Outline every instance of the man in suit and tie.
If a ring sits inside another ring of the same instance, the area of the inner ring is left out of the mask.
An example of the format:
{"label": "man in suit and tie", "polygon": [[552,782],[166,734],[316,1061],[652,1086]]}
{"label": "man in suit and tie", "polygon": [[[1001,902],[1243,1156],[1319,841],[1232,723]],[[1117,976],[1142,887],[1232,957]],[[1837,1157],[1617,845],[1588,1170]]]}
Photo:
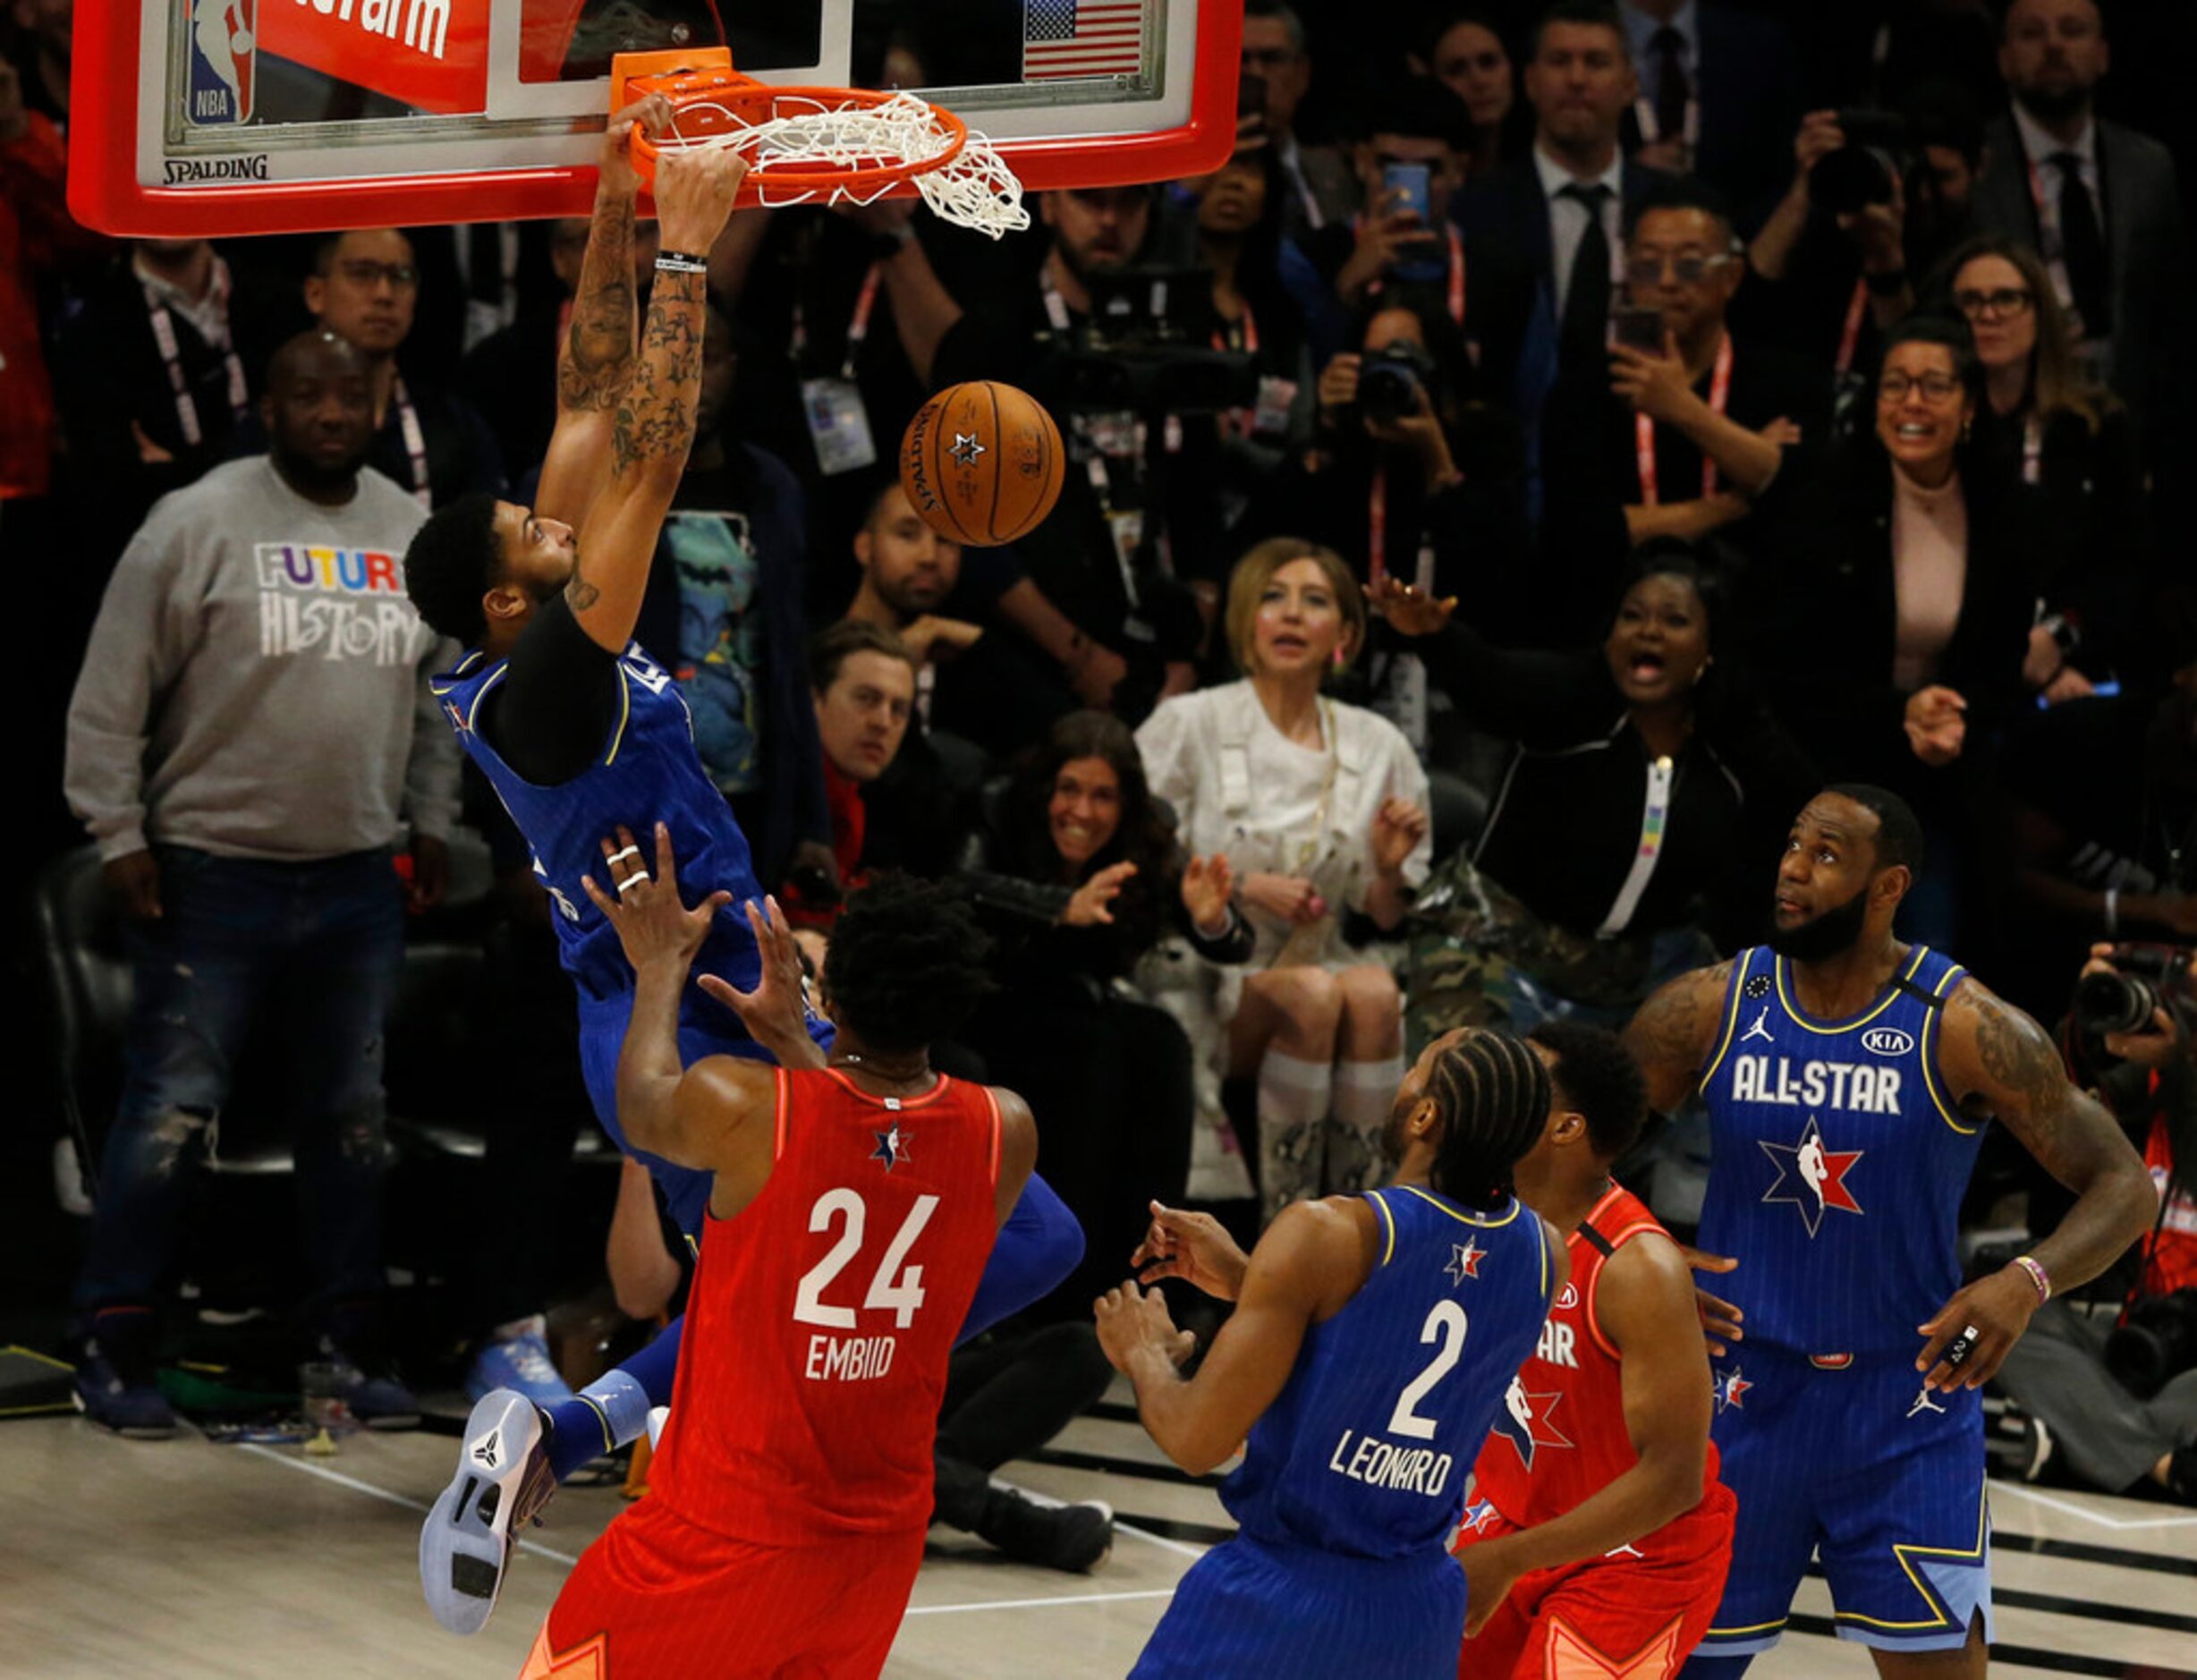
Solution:
{"label": "man in suit and tie", "polygon": [[1241,56],[1242,75],[1263,79],[1265,130],[1289,191],[1283,208],[1285,229],[1292,237],[1348,222],[1357,206],[1357,184],[1346,162],[1333,147],[1302,145],[1295,132],[1295,115],[1311,84],[1312,66],[1302,20],[1284,0],[1246,0]]}
{"label": "man in suit and tie", "polygon": [[1623,15],[1641,88],[1627,122],[1626,142],[1641,161],[1657,167],[1699,175],[1743,208],[1769,201],[1783,188],[1786,141],[1801,115],[1797,59],[1785,25],[1706,0],[1624,0]]}
{"label": "man in suit and tie", "polygon": [[1639,90],[1624,21],[1611,0],[1553,0],[1535,27],[1523,85],[1537,118],[1532,156],[1468,184],[1454,211],[1464,238],[1468,293],[1466,322],[1492,389],[1510,401],[1532,437],[1557,367],[1599,367],[1603,360],[1625,206],[1641,197],[1656,173],[1622,156],[1621,123]]}
{"label": "man in suit and tie", "polygon": [[2154,462],[2163,437],[2187,420],[2170,410],[2182,406],[2179,313],[2187,277],[2185,236],[2172,155],[2157,141],[2094,115],[2096,86],[2110,67],[2110,49],[2096,0],[2013,0],[2006,17],[1998,65],[2012,98],[2011,113],[1992,124],[1974,208],[1980,228],[2036,242],[2062,301],[2076,315],[2084,356],[2129,406],[2151,443]]}

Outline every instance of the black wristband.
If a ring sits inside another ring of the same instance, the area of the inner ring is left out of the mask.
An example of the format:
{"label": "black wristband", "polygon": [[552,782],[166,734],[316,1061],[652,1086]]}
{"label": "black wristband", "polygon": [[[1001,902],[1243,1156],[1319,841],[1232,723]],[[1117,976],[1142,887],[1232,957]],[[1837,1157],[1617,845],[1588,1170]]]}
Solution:
{"label": "black wristband", "polygon": [[653,266],[666,272],[704,274],[708,272],[707,256],[668,250],[659,250]]}

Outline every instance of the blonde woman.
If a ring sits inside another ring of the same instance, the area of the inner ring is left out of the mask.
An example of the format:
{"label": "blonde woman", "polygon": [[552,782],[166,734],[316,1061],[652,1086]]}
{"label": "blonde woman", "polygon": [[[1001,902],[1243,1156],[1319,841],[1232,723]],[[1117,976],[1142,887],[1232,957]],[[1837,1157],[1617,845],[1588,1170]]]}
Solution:
{"label": "blonde woman", "polygon": [[1165,701],[1137,734],[1151,790],[1175,805],[1181,843],[1194,856],[1226,855],[1237,883],[1236,902],[1257,937],[1252,957],[1241,970],[1213,970],[1202,977],[1218,1032],[1206,1035],[1229,1075],[1257,1079],[1260,1193],[1267,1218],[1294,1199],[1368,1187],[1380,1175],[1379,1137],[1403,1073],[1400,997],[1391,967],[1378,948],[1356,948],[1344,938],[1346,918],[1384,934],[1395,929],[1428,870],[1431,847],[1425,775],[1401,732],[1370,711],[1333,700],[1323,689],[1364,646],[1366,609],[1354,576],[1334,551],[1296,539],[1272,539],[1239,561],[1229,583],[1225,628],[1243,680]]}

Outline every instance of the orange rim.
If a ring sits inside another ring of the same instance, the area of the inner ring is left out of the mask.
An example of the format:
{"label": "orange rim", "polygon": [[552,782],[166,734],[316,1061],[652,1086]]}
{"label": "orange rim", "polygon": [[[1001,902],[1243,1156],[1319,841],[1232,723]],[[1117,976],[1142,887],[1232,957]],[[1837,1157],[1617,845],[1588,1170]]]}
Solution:
{"label": "orange rim", "polygon": [[[781,101],[810,102],[826,109],[882,106],[898,95],[877,90],[821,87],[784,87],[762,83],[732,70],[707,69],[634,79],[627,85],[626,98],[660,93],[672,103],[674,124],[689,108],[712,105],[748,122],[725,125],[725,132],[771,119]],[[890,163],[809,168],[773,166],[753,171],[742,191],[768,187],[793,193],[819,193],[868,189],[873,194],[949,165],[962,153],[967,140],[966,124],[951,112],[931,105],[933,120],[947,137],[947,144],[931,157]],[[635,125],[630,145],[636,169],[644,180],[652,181],[662,147]]]}

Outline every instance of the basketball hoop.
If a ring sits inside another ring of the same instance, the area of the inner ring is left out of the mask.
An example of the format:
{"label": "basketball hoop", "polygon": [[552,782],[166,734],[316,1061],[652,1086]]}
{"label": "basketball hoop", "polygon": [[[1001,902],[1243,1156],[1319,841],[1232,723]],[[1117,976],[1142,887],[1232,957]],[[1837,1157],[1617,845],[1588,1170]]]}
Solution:
{"label": "basketball hoop", "polygon": [[1020,182],[989,143],[951,113],[907,92],[768,85],[735,72],[723,48],[706,55],[720,62],[694,65],[702,54],[680,54],[681,68],[653,74],[649,61],[671,55],[637,55],[613,66],[614,108],[649,94],[664,95],[674,111],[670,128],[654,140],[636,129],[631,144],[637,171],[652,182],[658,156],[674,148],[715,147],[734,149],[747,160],[755,201],[771,208],[811,202],[868,204],[910,182],[939,217],[994,237],[1030,227]]}

